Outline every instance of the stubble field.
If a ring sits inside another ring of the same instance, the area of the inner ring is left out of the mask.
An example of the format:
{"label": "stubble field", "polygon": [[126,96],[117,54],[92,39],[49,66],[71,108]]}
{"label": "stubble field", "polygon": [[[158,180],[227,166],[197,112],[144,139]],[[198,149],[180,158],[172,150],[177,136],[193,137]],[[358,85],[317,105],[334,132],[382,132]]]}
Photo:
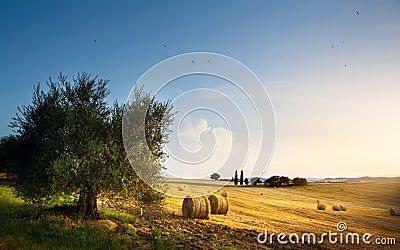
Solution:
{"label": "stubble field", "polygon": [[[212,215],[210,221],[205,223],[209,223],[225,225],[231,228],[256,230],[261,233],[266,229],[271,233],[284,233],[288,235],[292,233],[314,233],[318,236],[329,231],[339,233],[336,226],[340,222],[345,222],[349,228],[343,233],[358,233],[361,237],[365,232],[373,235],[369,241],[373,241],[376,237],[385,238],[396,238],[399,242],[400,228],[400,216],[390,216],[389,212],[390,208],[400,209],[400,183],[396,181],[387,182],[353,183],[328,183],[312,184],[302,187],[293,187],[275,188],[236,186],[228,185],[215,193],[228,192],[229,210],[228,215]],[[167,197],[166,209],[173,214],[181,215],[182,198]],[[204,181],[203,188],[197,180],[192,186],[188,181],[185,185],[186,190],[202,188],[206,191],[213,181]],[[331,209],[334,204],[347,206],[347,211],[336,212]],[[326,205],[326,211],[317,210],[317,200]]]}

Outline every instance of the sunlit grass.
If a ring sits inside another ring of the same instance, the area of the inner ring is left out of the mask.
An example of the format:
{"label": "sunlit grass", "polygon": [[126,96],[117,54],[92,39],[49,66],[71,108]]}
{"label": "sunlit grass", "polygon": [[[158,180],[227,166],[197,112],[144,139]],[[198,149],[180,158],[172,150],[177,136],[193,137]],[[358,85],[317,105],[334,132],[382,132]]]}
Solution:
{"label": "sunlit grass", "polygon": [[0,249],[126,249],[125,235],[123,232],[119,233],[110,233],[108,229],[104,227],[93,227],[79,221],[72,219],[68,216],[51,210],[41,210],[31,207],[25,206],[22,200],[15,197],[8,185],[0,182],[0,221],[2,222],[0,226]]}

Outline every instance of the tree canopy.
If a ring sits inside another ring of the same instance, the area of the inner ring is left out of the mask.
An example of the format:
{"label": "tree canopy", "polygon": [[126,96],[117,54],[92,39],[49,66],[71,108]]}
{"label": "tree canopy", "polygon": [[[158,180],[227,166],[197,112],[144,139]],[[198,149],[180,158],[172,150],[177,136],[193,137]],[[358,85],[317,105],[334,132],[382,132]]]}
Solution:
{"label": "tree canopy", "polygon": [[217,180],[221,177],[220,176],[218,173],[213,173],[210,177],[210,179]]}
{"label": "tree canopy", "polygon": [[[128,155],[136,159],[135,164],[146,166],[146,169],[155,169],[151,173],[156,181],[161,181],[160,172],[165,155],[161,146],[168,141],[169,126],[172,122],[171,104],[157,102],[140,88],[134,88],[135,94],[139,99],[127,106],[120,105],[116,102],[110,107],[105,100],[109,94],[107,86],[110,81],[91,76],[86,73],[81,73],[71,81],[65,76],[60,74],[56,83],[50,79],[47,83],[48,91],[42,90],[39,83],[35,88],[31,105],[20,107],[19,112],[10,125],[15,129],[18,150],[16,159],[22,159],[13,168],[11,172],[17,175],[16,190],[19,195],[28,202],[37,205],[43,205],[54,195],[73,195],[78,197],[77,208],[85,217],[98,217],[97,206],[97,198],[103,198],[113,202],[133,200],[137,203],[154,204],[160,204],[163,196],[151,188],[139,178],[129,162]],[[125,152],[122,135],[122,128],[123,112],[133,112],[146,108],[146,127],[139,130],[129,131],[130,136],[136,136],[140,133],[146,133],[146,145],[138,141]],[[149,147],[152,156],[142,157],[140,148]]]}

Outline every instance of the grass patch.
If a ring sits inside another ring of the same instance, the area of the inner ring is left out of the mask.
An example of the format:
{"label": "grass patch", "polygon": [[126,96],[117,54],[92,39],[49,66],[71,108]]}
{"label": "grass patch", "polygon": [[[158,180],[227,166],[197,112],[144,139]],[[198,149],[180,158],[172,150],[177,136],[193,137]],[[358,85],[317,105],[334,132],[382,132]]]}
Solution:
{"label": "grass patch", "polygon": [[83,220],[79,214],[75,213],[75,198],[72,196],[65,196],[56,198],[50,201],[48,207],[40,209],[39,208],[26,205],[23,200],[15,196],[11,188],[13,181],[8,179],[2,179],[0,183],[0,249],[126,249],[137,241],[141,242],[146,241],[151,244],[152,249],[176,249],[171,241],[168,240],[170,234],[180,240],[184,240],[185,236],[183,232],[168,232],[167,236],[165,229],[159,228],[154,229],[147,235],[137,235],[137,228],[144,227],[150,227],[149,222],[139,217],[126,213],[98,206],[101,217],[117,223],[118,227],[114,230],[111,230],[107,227]]}
{"label": "grass patch", "polygon": [[162,230],[160,229],[158,229],[154,231],[151,236],[151,242],[154,250],[155,249],[164,250],[164,249],[167,250],[178,249],[172,245],[166,238],[162,236]]}
{"label": "grass patch", "polygon": [[0,182],[0,221],[2,222],[0,226],[0,248],[3,249],[127,249],[126,238],[127,234],[123,232],[112,233],[106,227],[94,227],[85,225],[82,221],[76,220],[58,211],[66,208],[58,208],[42,210],[24,205],[23,201],[15,196],[8,185],[10,183]]}
{"label": "grass patch", "polygon": [[110,209],[101,207],[98,208],[98,209],[101,216],[110,220],[116,220],[120,222],[125,223],[131,224],[134,226],[144,225],[142,224],[146,222],[133,215],[122,212],[115,210]]}

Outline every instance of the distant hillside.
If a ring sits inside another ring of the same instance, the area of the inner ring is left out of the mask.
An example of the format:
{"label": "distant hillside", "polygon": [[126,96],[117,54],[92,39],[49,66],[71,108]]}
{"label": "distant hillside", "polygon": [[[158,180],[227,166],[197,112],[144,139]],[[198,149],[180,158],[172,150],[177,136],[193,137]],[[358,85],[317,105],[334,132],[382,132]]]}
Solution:
{"label": "distant hillside", "polygon": [[[329,178],[319,179],[319,181],[316,177],[314,180],[314,182],[333,182],[331,183],[345,182],[349,183],[354,182],[376,182],[395,181],[400,181],[400,177],[372,177],[367,176],[363,177],[349,178],[344,177],[334,178]],[[312,179],[314,178],[309,178]]]}

